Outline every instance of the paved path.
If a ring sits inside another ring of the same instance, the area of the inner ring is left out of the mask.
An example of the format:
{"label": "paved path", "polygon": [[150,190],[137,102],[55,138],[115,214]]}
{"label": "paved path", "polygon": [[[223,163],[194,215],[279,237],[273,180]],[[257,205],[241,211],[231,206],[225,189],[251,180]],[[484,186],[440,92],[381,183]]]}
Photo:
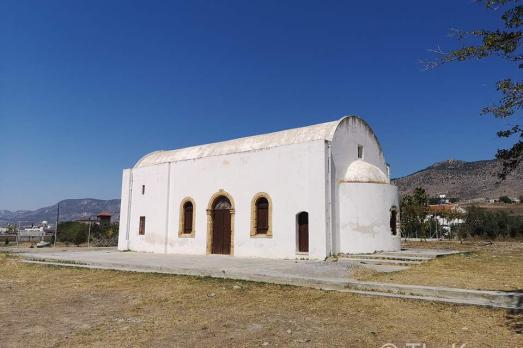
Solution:
{"label": "paved path", "polygon": [[89,266],[96,268],[113,269],[132,271],[143,271],[237,279],[301,285],[309,285],[328,284],[344,286],[350,278],[351,270],[356,266],[351,262],[330,262],[299,260],[281,260],[258,258],[247,258],[216,255],[191,255],[161,254],[130,252],[120,252],[115,249],[79,249],[59,248],[55,250],[49,249],[23,249],[16,252],[24,258],[35,261],[58,262],[62,263]]}

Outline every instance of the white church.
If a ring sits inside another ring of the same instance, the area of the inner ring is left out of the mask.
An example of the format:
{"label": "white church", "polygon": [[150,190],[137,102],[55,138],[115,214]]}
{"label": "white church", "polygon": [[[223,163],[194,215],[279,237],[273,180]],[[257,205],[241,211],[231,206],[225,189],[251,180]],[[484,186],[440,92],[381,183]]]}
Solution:
{"label": "white church", "polygon": [[320,259],[341,253],[369,253],[377,251],[392,251],[400,249],[398,188],[390,183],[390,172],[377,137],[365,121],[357,116],[348,116],[336,121],[216,143],[174,150],[153,152],[140,159],[133,168],[123,170],[119,239],[117,249],[145,252],[183,254],[222,254],[234,256],[291,259],[299,258]]}

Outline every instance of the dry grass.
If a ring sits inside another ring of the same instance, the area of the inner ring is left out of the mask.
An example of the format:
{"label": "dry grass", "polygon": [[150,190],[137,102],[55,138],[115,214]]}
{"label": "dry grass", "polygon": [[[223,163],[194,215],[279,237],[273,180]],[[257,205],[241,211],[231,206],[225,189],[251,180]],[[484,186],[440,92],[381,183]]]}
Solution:
{"label": "dry grass", "polygon": [[467,343],[468,347],[483,345],[510,347],[523,347],[523,337],[517,333],[514,321],[505,311],[463,306],[359,296],[349,294],[267,284],[165,275],[53,267],[24,264],[0,253],[0,342],[2,347],[67,346],[171,346],[259,346],[264,344],[268,346],[342,346],[381,347],[384,343],[391,342],[404,346],[406,342],[425,342],[430,346],[449,346],[453,343]]}
{"label": "dry grass", "polygon": [[438,248],[468,251],[468,254],[457,255],[442,257],[400,272],[388,273],[380,273],[360,271],[354,274],[358,279],[409,284],[441,286],[475,289],[502,290],[510,290],[523,291],[523,242],[494,242],[491,246],[482,241],[460,243],[453,241],[442,241],[440,242],[410,242],[404,243],[403,247],[420,248]]}

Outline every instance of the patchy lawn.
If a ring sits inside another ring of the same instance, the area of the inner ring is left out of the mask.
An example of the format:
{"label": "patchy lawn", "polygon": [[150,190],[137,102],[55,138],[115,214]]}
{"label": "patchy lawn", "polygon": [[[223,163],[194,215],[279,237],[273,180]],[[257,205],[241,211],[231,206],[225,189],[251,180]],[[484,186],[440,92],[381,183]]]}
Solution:
{"label": "patchy lawn", "polygon": [[459,243],[454,241],[440,241],[438,242],[409,242],[403,243],[402,247],[413,248],[436,248],[468,251],[469,253],[438,258],[401,272],[385,273],[377,273],[366,270],[361,270],[355,273],[355,277],[361,280],[368,280],[409,284],[441,286],[473,289],[496,290],[510,290],[523,291],[523,242],[495,242],[491,244],[481,241]]}
{"label": "patchy lawn", "polygon": [[0,342],[2,347],[65,346],[201,346],[341,346],[380,347],[389,341],[403,347],[407,342],[426,342],[428,347],[450,346],[454,343],[467,343],[468,347],[481,346],[523,347],[523,336],[518,333],[518,318],[506,311],[464,306],[372,297],[269,284],[166,275],[53,267],[24,264],[16,259],[0,254]]}

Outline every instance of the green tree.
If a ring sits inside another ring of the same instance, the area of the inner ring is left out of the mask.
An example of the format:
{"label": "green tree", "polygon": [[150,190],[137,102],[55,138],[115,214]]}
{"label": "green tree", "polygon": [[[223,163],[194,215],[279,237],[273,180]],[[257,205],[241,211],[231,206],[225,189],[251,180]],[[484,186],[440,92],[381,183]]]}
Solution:
{"label": "green tree", "polygon": [[71,221],[61,222],[59,225],[57,239],[59,241],[67,243],[72,243],[76,245],[79,245],[87,241],[88,233],[88,225],[79,222]]}
{"label": "green tree", "polygon": [[509,204],[513,202],[512,201],[508,196],[502,196],[498,198],[500,199],[499,200],[500,202]]}
{"label": "green tree", "polygon": [[8,224],[6,227],[7,231],[5,232],[8,234],[15,234],[17,230],[16,226],[12,224]]}
{"label": "green tree", "polygon": [[523,218],[520,216],[512,216],[503,211],[494,212],[478,207],[473,206],[469,207],[464,217],[464,222],[460,228],[458,235],[461,239],[470,236],[477,238],[493,239],[510,237],[515,238],[523,236]]}
{"label": "green tree", "polygon": [[[502,20],[502,27],[495,30],[483,29],[477,29],[468,31],[458,30],[452,30],[461,44],[460,48],[445,53],[440,48],[433,50],[438,56],[435,60],[422,62],[428,70],[447,63],[458,62],[474,59],[480,60],[489,57],[500,57],[510,64],[514,65],[518,69],[523,69],[523,56],[522,47],[523,33],[521,29],[523,22],[523,7],[519,0],[477,0],[488,9],[494,11],[502,8],[501,22]],[[523,106],[523,81],[510,78],[505,78],[497,82],[497,89],[502,96],[497,104],[484,107],[481,114],[491,114],[497,118],[504,119],[508,118],[520,111]],[[496,157],[503,161],[503,168],[498,175],[503,181],[506,176],[520,165],[523,160],[523,126],[516,123],[508,128],[498,131],[497,136],[505,138],[516,138],[514,144],[509,149],[501,149],[497,151]]]}
{"label": "green tree", "polygon": [[401,201],[401,211],[400,215],[402,232],[405,237],[426,237],[429,227],[426,221],[426,219],[428,212],[428,196],[426,192],[423,188],[417,187],[412,194],[408,194],[403,197]]}

